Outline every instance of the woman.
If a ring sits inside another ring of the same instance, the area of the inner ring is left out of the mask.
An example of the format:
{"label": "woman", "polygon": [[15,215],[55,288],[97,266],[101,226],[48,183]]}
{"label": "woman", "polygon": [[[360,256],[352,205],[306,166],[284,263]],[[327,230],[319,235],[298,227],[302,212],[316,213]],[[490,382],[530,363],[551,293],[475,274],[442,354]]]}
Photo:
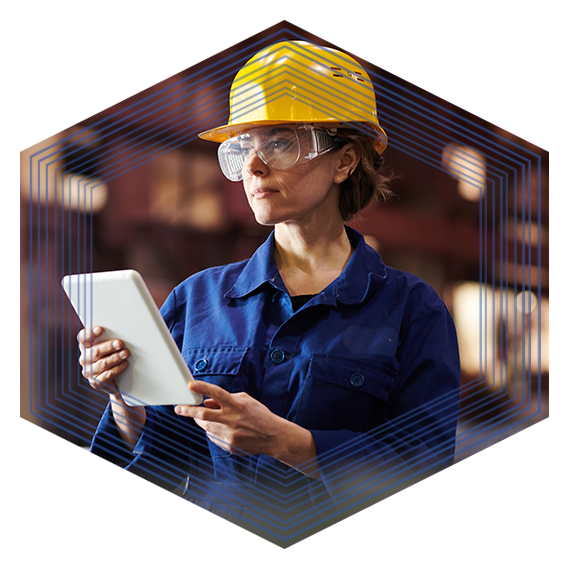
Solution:
{"label": "woman", "polygon": [[183,282],[171,294],[160,311],[196,379],[189,387],[206,398],[201,406],[131,408],[125,405],[113,380],[127,367],[129,354],[120,338],[96,344],[101,328],[80,333],[81,363],[92,387],[109,392],[110,402],[93,440],[92,451],[162,485],[179,490],[187,498],[275,542],[288,544],[400,488],[400,486],[452,463],[459,392],[459,365],[454,325],[442,301],[431,288],[415,276],[388,268],[358,233],[344,224],[374,199],[385,200],[389,194],[379,170],[387,139],[377,119],[372,83],[361,66],[345,54],[303,42],[282,42],[260,51],[240,70],[231,88],[231,116],[228,124],[199,135],[220,143],[219,158],[224,175],[236,182],[242,179],[248,201],[259,224],[274,226],[272,235],[249,260],[200,272]]}

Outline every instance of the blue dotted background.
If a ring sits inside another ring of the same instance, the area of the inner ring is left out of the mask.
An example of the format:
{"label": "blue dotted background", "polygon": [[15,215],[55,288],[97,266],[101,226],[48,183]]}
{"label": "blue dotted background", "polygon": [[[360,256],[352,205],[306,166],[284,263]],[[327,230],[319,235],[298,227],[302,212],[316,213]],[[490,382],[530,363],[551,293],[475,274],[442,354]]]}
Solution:
{"label": "blue dotted background", "polygon": [[[541,530],[541,490],[540,475],[541,429],[538,424],[482,452],[478,455],[440,473],[310,538],[310,542],[325,541],[401,541],[448,541],[496,541],[539,541]],[[30,425],[30,540],[77,541],[152,540],[193,541],[258,541],[257,537],[140,479],[37,427]]]}

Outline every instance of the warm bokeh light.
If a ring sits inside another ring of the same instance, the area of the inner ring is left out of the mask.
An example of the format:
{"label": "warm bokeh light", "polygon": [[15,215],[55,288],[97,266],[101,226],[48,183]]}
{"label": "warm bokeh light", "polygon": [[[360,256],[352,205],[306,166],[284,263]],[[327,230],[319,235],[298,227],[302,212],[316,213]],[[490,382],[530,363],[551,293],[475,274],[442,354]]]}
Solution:
{"label": "warm bokeh light", "polygon": [[462,369],[467,374],[484,376],[489,381],[498,380],[499,376],[511,374],[514,362],[522,363],[534,373],[540,372],[547,373],[549,369],[548,357],[549,332],[548,327],[549,305],[548,298],[541,298],[540,307],[536,296],[531,290],[516,294],[511,290],[481,286],[476,282],[460,282],[454,286],[453,303],[453,311],[459,343]]}
{"label": "warm bokeh light", "polygon": [[469,201],[476,201],[482,198],[485,192],[486,170],[485,159],[481,153],[470,147],[457,145],[452,143],[445,146],[442,156],[442,163],[447,169],[449,174],[459,181],[457,188],[460,196]]}
{"label": "warm bokeh light", "polygon": [[533,292],[529,291],[518,293],[517,298],[517,311],[522,314],[526,316],[533,313],[536,308],[537,304],[537,300],[536,296]]}

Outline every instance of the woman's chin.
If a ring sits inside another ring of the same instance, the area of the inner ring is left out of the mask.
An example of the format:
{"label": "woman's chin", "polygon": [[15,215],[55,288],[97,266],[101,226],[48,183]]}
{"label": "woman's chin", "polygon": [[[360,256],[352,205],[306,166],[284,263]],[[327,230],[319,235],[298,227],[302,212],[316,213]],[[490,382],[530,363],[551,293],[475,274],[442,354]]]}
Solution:
{"label": "woman's chin", "polygon": [[269,216],[263,216],[255,215],[256,222],[260,225],[265,226],[273,226],[277,224],[277,221],[273,221]]}
{"label": "woman's chin", "polygon": [[262,207],[253,207],[253,212],[256,220],[258,224],[265,226],[273,226],[285,220],[282,215],[268,208]]}

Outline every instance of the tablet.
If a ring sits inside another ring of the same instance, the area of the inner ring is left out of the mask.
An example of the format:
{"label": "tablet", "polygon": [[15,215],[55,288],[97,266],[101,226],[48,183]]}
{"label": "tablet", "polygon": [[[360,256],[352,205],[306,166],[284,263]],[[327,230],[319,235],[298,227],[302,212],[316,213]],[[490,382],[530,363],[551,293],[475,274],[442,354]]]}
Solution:
{"label": "tablet", "polygon": [[116,384],[128,406],[143,406],[185,404],[196,405],[201,403],[202,396],[187,389],[187,384],[193,377],[165,323],[141,275],[132,269],[115,271],[69,275],[62,278],[62,286],[85,328],[91,328],[98,325],[104,328],[104,333],[97,339],[97,343],[113,338],[121,339],[130,353],[126,370],[116,380]]}

